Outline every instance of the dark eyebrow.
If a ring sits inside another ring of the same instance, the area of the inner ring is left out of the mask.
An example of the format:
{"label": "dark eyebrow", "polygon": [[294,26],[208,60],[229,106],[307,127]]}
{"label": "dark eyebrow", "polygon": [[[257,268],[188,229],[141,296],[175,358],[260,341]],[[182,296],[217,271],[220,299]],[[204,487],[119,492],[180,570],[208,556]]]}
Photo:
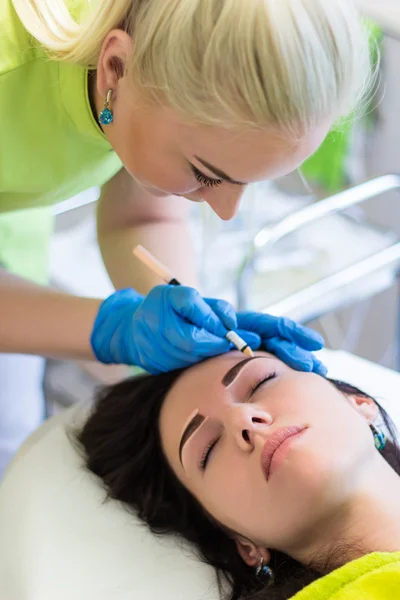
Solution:
{"label": "dark eyebrow", "polygon": [[182,451],[184,446],[186,442],[191,436],[200,426],[205,420],[205,416],[200,414],[196,414],[190,421],[186,427],[181,438],[179,446],[179,458],[182,465]]}
{"label": "dark eyebrow", "polygon": [[197,156],[195,156],[196,160],[197,160],[204,166],[209,170],[215,174],[219,179],[226,181],[234,185],[244,186],[248,184],[242,182],[236,181],[231,178],[225,173],[221,170],[202,159]]}
{"label": "dark eyebrow", "polygon": [[251,361],[260,358],[265,358],[261,356],[255,356],[250,358],[247,358],[234,365],[224,376],[222,380],[222,384],[226,387],[233,383],[236,378],[244,366]]}

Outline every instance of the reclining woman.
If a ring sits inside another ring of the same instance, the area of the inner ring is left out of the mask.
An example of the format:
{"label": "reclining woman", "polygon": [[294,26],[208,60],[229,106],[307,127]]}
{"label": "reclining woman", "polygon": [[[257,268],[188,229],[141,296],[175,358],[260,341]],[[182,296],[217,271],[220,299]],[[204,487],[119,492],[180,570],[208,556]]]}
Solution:
{"label": "reclining woman", "polygon": [[400,537],[400,461],[393,426],[385,412],[371,397],[352,386],[313,374],[295,371],[270,354],[258,351],[253,359],[243,359],[243,355],[232,352],[187,369],[158,376],[144,376],[122,382],[102,392],[92,414],[77,437],[84,450],[88,468],[103,480],[110,496],[127,504],[157,533],[177,532],[196,545],[204,560],[219,570],[222,596],[230,598],[286,599],[297,593],[296,599],[392,598],[400,586]]}

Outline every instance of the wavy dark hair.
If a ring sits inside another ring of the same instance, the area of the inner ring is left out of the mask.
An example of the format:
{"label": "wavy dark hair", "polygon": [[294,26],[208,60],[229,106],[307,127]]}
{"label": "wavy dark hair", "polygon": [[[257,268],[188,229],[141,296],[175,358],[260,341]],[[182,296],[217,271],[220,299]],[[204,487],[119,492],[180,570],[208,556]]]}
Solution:
{"label": "wavy dark hair", "polygon": [[[330,571],[328,564],[323,569],[304,565],[284,554],[273,550],[270,565],[276,574],[273,587],[263,588],[253,569],[247,566],[239,555],[232,535],[211,517],[178,480],[169,465],[162,451],[159,427],[159,415],[166,395],[180,376],[181,370],[157,376],[144,375],[126,380],[101,391],[90,415],[82,429],[74,433],[75,439],[84,453],[87,468],[103,481],[108,497],[121,501],[134,511],[149,527],[154,534],[178,533],[197,547],[203,560],[217,569],[221,592],[223,583],[228,583],[230,590],[227,597],[231,600],[254,597],[265,600],[284,600]],[[400,475],[400,451],[397,445],[388,440],[382,454],[395,471]],[[337,389],[346,394],[371,397],[355,387],[340,381],[330,380]],[[384,409],[379,407],[383,419],[394,440],[396,435],[394,426]]]}

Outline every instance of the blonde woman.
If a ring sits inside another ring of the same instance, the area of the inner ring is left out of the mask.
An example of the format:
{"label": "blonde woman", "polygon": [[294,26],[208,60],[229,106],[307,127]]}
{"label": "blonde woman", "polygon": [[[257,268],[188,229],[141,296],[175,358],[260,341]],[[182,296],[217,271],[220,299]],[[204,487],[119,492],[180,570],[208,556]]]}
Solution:
{"label": "blonde woman", "polygon": [[[228,328],[241,328],[248,343],[274,351],[296,368],[321,372],[321,366],[307,352],[322,345],[317,336],[280,319],[257,315],[236,315],[232,308],[217,300],[205,300],[191,288],[157,288],[144,298],[157,282],[132,256],[132,248],[140,243],[164,260],[180,280],[195,284],[191,244],[185,225],[189,201],[206,202],[223,220],[232,218],[247,184],[277,177],[294,170],[317,149],[334,123],[356,106],[366,93],[371,79],[368,38],[350,0],[80,0],[0,0],[0,212],[18,211],[51,205],[94,185],[103,187],[98,207],[98,239],[105,266],[118,292],[105,301],[70,296],[28,283],[12,274],[12,263],[0,272],[0,352],[100,360],[106,363],[137,364],[154,373],[180,368],[231,349],[224,336]],[[0,407],[3,425],[9,405]],[[20,409],[26,416],[30,406]]]}

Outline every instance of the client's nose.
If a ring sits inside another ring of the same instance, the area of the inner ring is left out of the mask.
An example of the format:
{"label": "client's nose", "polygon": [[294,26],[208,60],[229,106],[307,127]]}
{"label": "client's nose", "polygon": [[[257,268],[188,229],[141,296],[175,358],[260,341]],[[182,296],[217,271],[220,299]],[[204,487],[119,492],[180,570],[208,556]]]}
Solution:
{"label": "client's nose", "polygon": [[228,427],[237,445],[244,451],[252,451],[256,445],[255,441],[256,437],[263,436],[267,437],[269,428],[273,420],[271,416],[268,412],[260,410],[252,406],[244,404],[242,405],[234,405],[230,407],[228,423]]}

